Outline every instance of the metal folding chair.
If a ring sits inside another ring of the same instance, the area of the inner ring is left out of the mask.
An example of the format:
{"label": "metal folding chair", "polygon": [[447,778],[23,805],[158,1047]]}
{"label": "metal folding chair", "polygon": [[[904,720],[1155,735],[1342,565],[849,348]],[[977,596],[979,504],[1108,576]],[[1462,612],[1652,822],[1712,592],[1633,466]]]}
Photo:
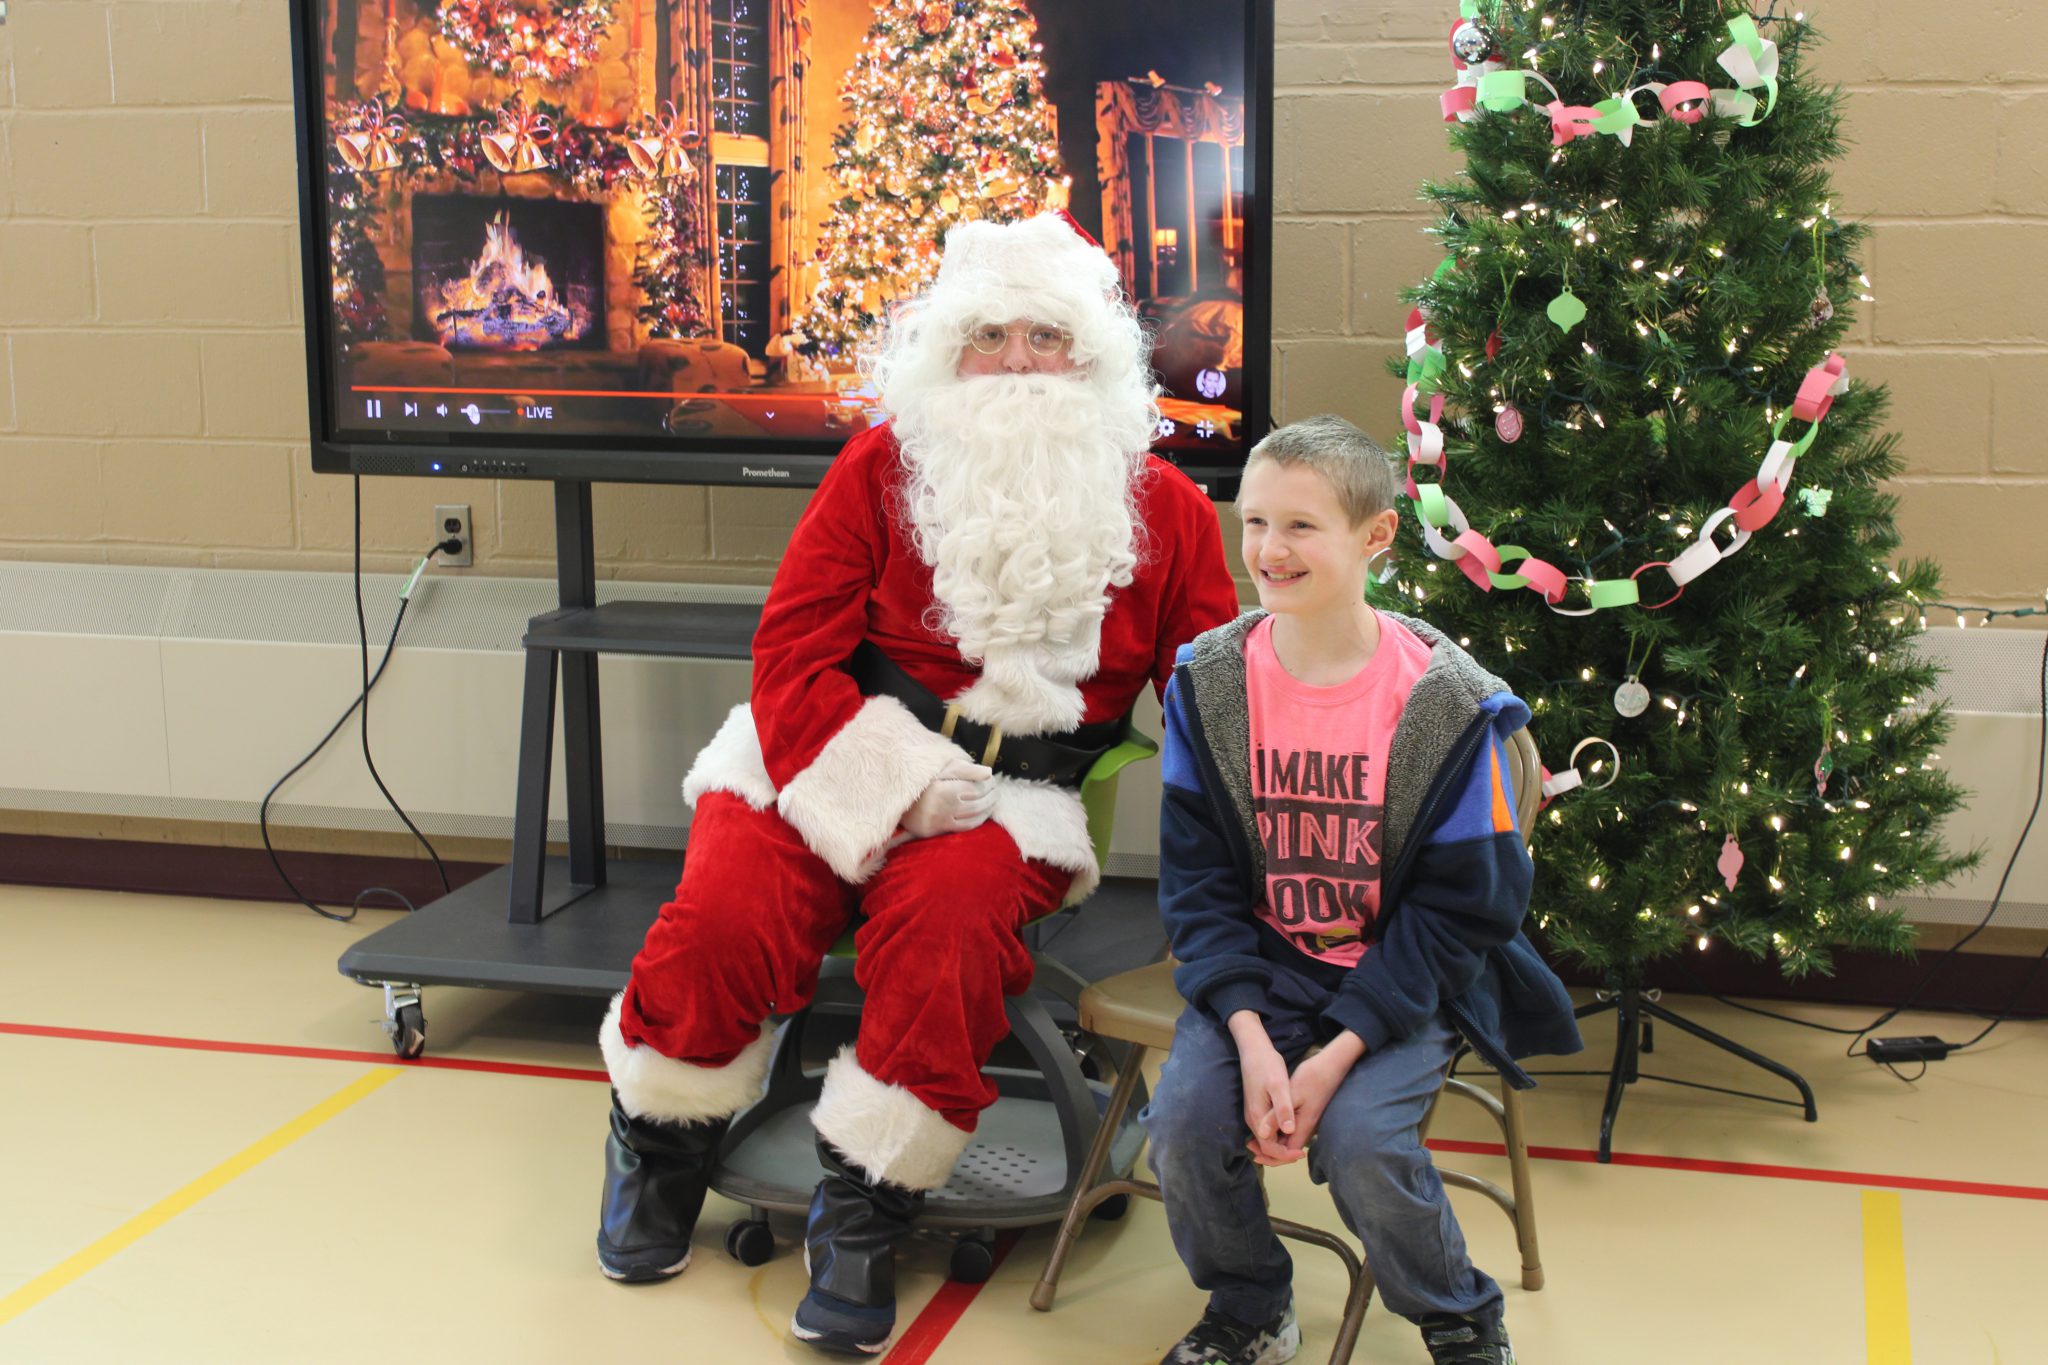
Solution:
{"label": "metal folding chair", "polygon": [[[1079,1024],[1085,1032],[1131,1045],[1130,1055],[1118,1075],[1096,1139],[1081,1169],[1071,1203],[1029,1302],[1039,1311],[1051,1311],[1064,1265],[1087,1219],[1105,1202],[1137,1196],[1159,1200],[1159,1186],[1134,1177],[1102,1179],[1110,1158],[1110,1137],[1119,1130],[1138,1087],[1146,1051],[1171,1047],[1176,1019],[1186,1004],[1172,985],[1172,961],[1166,961],[1108,978],[1085,989],[1079,1001]],[[1485,1193],[1513,1222],[1521,1256],[1523,1289],[1540,1290],[1543,1282],[1519,1093],[1503,1083],[1498,1097],[1449,1074],[1420,1127],[1425,1139],[1444,1093],[1456,1094],[1480,1104],[1499,1125],[1510,1164],[1512,1192],[1471,1173],[1438,1169],[1445,1183]],[[1349,1363],[1375,1285],[1370,1268],[1346,1238],[1318,1228],[1276,1218],[1272,1222],[1278,1235],[1332,1251],[1343,1262],[1350,1284],[1338,1335],[1329,1358],[1332,1365]],[[1533,829],[1538,804],[1541,767],[1534,743],[1525,730],[1518,732],[1508,750],[1510,784],[1516,793],[1518,823],[1526,842]]]}

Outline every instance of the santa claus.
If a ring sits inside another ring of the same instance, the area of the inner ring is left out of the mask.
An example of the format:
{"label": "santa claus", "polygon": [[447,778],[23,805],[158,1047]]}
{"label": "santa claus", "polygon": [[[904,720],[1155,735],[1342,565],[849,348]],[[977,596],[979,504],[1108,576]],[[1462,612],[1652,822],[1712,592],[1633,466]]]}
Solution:
{"label": "santa claus", "polygon": [[879,1352],[894,1329],[893,1253],[930,1191],[942,1185],[996,1093],[979,1068],[1006,1031],[1004,997],[1028,989],[1033,969],[1019,929],[1093,888],[1099,873],[1077,788],[1147,683],[1164,689],[1178,645],[1237,613],[1214,508],[1183,474],[1148,453],[1157,417],[1144,337],[1105,254],[1062,214],[1009,225],[970,221],[950,231],[934,287],[895,317],[870,364],[889,422],[852,439],[799,520],[754,636],[752,692],[700,754],[683,787],[695,810],[685,869],[603,1024],[601,1041],[614,1089],[598,1255],[605,1274],[626,1282],[669,1278],[685,1268],[710,1169],[730,1117],[759,1096],[770,1054],[769,1018],[806,1007],[828,948],[856,921],[856,977],[866,996],[856,1044],[831,1061],[813,1117],[826,1174],[811,1204],[806,1239],[812,1285],[792,1324],[797,1337],[827,1349]]}

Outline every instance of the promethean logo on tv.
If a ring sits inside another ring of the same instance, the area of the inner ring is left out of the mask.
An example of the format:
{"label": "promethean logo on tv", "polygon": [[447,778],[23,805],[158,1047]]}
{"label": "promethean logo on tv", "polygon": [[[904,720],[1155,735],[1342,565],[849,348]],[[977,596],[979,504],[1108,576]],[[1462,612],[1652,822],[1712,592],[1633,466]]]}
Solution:
{"label": "promethean logo on tv", "polygon": [[786,469],[772,467],[760,469],[742,465],[740,471],[743,477],[766,479],[788,479],[792,477],[791,472]]}

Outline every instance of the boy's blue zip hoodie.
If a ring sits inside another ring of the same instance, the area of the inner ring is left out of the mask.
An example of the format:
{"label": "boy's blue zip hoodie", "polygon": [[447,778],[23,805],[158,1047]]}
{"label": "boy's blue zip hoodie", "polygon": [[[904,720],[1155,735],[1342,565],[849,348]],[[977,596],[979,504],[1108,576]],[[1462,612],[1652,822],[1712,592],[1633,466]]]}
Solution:
{"label": "boy's blue zip hoodie", "polygon": [[1530,1055],[1576,1053],[1582,1046],[1566,991],[1520,930],[1528,906],[1533,868],[1516,823],[1504,744],[1530,717],[1524,703],[1431,625],[1388,612],[1432,648],[1429,664],[1410,692],[1387,757],[1380,907],[1371,946],[1349,970],[1305,955],[1256,918],[1254,908],[1264,893],[1265,872],[1252,801],[1243,640],[1264,612],[1254,610],[1182,647],[1165,698],[1160,897],[1182,995],[1221,1022],[1241,1008],[1259,1012],[1276,1046],[1287,1055],[1349,1029],[1373,1049],[1407,1036],[1442,1008],[1477,1054],[1519,1089],[1535,1084],[1515,1062]]}

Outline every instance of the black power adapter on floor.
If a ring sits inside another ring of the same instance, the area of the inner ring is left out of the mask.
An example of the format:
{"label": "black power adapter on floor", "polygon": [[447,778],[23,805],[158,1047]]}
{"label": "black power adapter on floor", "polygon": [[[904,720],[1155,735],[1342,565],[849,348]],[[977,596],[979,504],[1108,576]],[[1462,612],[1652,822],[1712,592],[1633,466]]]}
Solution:
{"label": "black power adapter on floor", "polygon": [[1866,1046],[1867,1055],[1875,1062],[1889,1064],[1917,1061],[1925,1062],[1944,1059],[1955,1046],[1937,1037],[1921,1035],[1871,1039]]}

